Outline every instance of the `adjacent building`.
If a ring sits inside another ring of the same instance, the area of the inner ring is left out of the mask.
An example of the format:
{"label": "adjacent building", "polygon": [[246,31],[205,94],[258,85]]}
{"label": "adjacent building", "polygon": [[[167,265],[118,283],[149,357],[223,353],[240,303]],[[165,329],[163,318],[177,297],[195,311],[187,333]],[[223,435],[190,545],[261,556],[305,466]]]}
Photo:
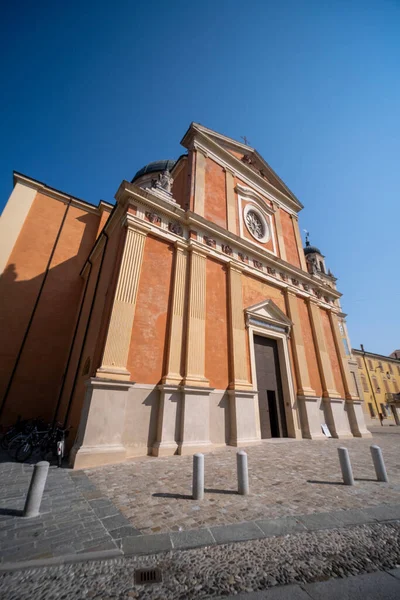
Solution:
{"label": "adjacent building", "polygon": [[359,377],[359,396],[364,398],[364,405],[365,418],[367,422],[379,422],[379,414],[400,426],[400,353],[397,359],[395,351],[389,356],[385,356],[370,352],[365,351],[362,345],[360,349],[353,349],[353,354],[357,362]]}
{"label": "adjacent building", "polygon": [[186,151],[178,160],[153,162],[140,169],[131,181],[121,182],[114,206],[102,201],[97,207],[15,172],[14,189],[2,216],[0,237],[1,299],[0,399],[2,424],[14,421],[18,415],[56,420],[71,428],[71,463],[77,468],[122,461],[132,456],[182,454],[203,451],[227,444],[237,446],[259,443],[269,437],[322,438],[321,424],[326,424],[334,438],[369,436],[351,365],[350,344],[335,282],[319,249],[301,242],[298,217],[303,205],[255,150],[193,122],[181,141]]}

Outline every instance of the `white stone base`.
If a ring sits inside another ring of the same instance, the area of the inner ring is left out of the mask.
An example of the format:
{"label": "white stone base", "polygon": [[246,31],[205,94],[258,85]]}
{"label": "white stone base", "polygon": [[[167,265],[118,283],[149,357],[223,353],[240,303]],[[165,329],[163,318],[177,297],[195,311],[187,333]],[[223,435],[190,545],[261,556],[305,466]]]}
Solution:
{"label": "white stone base", "polygon": [[366,427],[363,409],[362,405],[362,401],[358,400],[348,400],[345,404],[345,409],[347,412],[350,425],[354,437],[372,437],[371,433]]}
{"label": "white stone base", "polygon": [[182,455],[205,451],[212,446],[210,439],[210,398],[213,388],[198,387],[190,386],[182,386],[182,398],[181,423],[178,446],[178,454]]}
{"label": "white stone base", "polygon": [[126,450],[122,440],[125,424],[127,395],[132,383],[127,383],[91,378],[86,383],[86,392],[77,437],[70,454],[70,463],[73,468],[84,468],[98,466],[104,464],[110,464],[123,461],[126,457]]}
{"label": "white stone base", "polygon": [[297,396],[297,402],[301,425],[302,437],[306,439],[326,439],[326,437],[323,433],[321,427],[321,398],[319,397]]}
{"label": "white stone base", "polygon": [[326,423],[331,433],[332,437],[342,439],[353,438],[353,434],[350,428],[350,425],[347,413],[345,410],[345,400],[338,398],[323,398],[323,404]]}
{"label": "white stone base", "polygon": [[230,437],[229,440],[229,445],[237,447],[260,443],[261,439],[257,431],[256,412],[257,392],[253,390],[236,390],[229,390]]}

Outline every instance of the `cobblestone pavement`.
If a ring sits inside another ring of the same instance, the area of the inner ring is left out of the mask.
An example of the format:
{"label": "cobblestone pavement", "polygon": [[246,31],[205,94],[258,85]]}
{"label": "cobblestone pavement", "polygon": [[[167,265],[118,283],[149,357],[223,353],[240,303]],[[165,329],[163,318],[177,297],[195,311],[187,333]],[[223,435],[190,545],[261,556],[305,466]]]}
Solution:
{"label": "cobblestone pavement", "polygon": [[[367,507],[382,504],[400,504],[400,427],[377,428],[373,439],[328,440],[314,441],[305,440],[297,441],[290,440],[267,442],[246,448],[249,466],[250,494],[247,498],[236,494],[236,448],[224,448],[205,455],[205,499],[199,503],[191,500],[192,456],[158,458],[144,457],[121,464],[86,470],[89,480],[121,511],[134,527],[144,534],[178,531],[266,518]],[[349,448],[356,484],[353,488],[342,485],[337,450],[340,445]],[[390,481],[388,485],[376,482],[369,446],[377,443],[382,449]]]}
{"label": "cobblestone pavement", "polygon": [[[236,597],[235,594],[273,588],[265,597],[286,600],[308,598],[307,593],[313,598],[364,600],[398,600],[400,588],[394,578],[399,577],[400,549],[400,521],[390,523],[366,525],[349,528],[310,532],[239,543],[208,547],[196,550],[177,551],[142,557],[133,557],[0,573],[0,597],[5,600],[83,599],[102,600],[139,598],[145,600],[197,600],[211,598]],[[134,584],[134,570],[142,567],[160,567],[163,578],[162,584],[138,586]],[[374,573],[374,576],[363,575],[364,595],[353,593],[361,588],[355,575]],[[347,596],[343,592],[346,581],[340,578],[352,576],[353,585],[346,586],[354,592]],[[285,589],[282,585],[301,584]],[[392,580],[383,570],[393,573]],[[324,585],[310,582],[324,582],[330,580]],[[331,593],[337,587],[339,594]],[[390,595],[381,592],[390,590]]]}
{"label": "cobblestone pavement", "polygon": [[133,536],[139,534],[108,498],[104,497],[82,472],[74,472],[64,469],[50,468],[42,503],[40,516],[26,519],[21,516],[33,468],[30,464],[20,464],[11,462],[4,458],[0,466],[0,563],[36,559],[44,559],[71,554],[117,550],[118,546],[118,539],[126,535]]}

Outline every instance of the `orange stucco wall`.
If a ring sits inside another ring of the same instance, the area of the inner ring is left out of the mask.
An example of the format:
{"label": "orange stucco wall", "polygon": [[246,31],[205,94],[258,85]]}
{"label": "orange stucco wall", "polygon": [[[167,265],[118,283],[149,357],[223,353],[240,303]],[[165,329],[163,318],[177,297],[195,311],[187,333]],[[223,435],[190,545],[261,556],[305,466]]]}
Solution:
{"label": "orange stucco wall", "polygon": [[155,384],[159,383],[163,375],[166,351],[167,318],[170,300],[173,254],[173,245],[148,236],[146,240],[134,321],[127,367],[131,374],[132,380],[140,383]]}
{"label": "orange stucco wall", "polygon": [[[85,392],[85,383],[90,376],[95,376],[96,371],[100,364],[103,352],[115,286],[115,280],[119,271],[118,262],[121,258],[123,244],[125,237],[119,228],[115,227],[110,235],[109,241],[96,256],[93,260],[93,266],[89,277],[89,281],[70,365],[67,375],[58,419],[63,421],[67,411],[68,404],[71,400],[71,408],[68,420],[68,426],[72,426],[70,443],[74,439],[76,430],[79,423]],[[80,362],[78,363],[81,353],[85,332],[88,324],[88,331]],[[83,369],[88,358],[90,362],[89,371],[86,375]],[[74,390],[73,384],[77,370],[78,374]],[[89,312],[93,302],[93,307],[91,317]],[[96,296],[93,301],[96,285],[97,284]]]}
{"label": "orange stucco wall", "polygon": [[342,397],[340,398],[345,398],[345,392],[341,374],[340,369],[338,358],[333,337],[333,333],[331,327],[328,314],[324,309],[320,309],[321,317],[326,345],[330,360],[336,389]]}
{"label": "orange stucco wall", "polygon": [[301,326],[302,335],[305,351],[310,380],[310,384],[318,396],[322,396],[322,386],[318,366],[315,347],[314,344],[311,326],[307,305],[304,299],[297,297],[297,302]]}
{"label": "orange stucco wall", "polygon": [[220,263],[211,259],[207,259],[206,272],[206,329],[205,340],[206,344],[205,361],[205,376],[210,382],[210,386],[219,389],[224,389],[228,387],[229,383],[228,358],[228,324],[227,301],[227,280],[226,267]]}
{"label": "orange stucco wall", "polygon": [[222,167],[207,157],[206,162],[205,181],[204,215],[206,219],[224,228],[228,227],[227,226],[226,187],[226,180],[225,173]]}
{"label": "orange stucco wall", "polygon": [[284,241],[286,251],[287,261],[295,266],[300,267],[300,263],[295,235],[293,227],[293,223],[290,214],[283,210],[279,208],[280,214],[281,222]]}
{"label": "orange stucco wall", "polygon": [[[37,415],[37,408],[40,404],[40,414],[46,419],[51,418],[63,375],[84,282],[79,274],[96,237],[99,221],[98,215],[76,207],[70,206],[53,257],[51,264],[7,400],[3,421],[12,422],[19,413],[26,417]],[[12,252],[0,285],[1,308],[0,313],[0,327],[2,332],[0,390],[1,398],[8,382],[41,286],[45,276],[45,272],[66,208],[66,204],[38,192]]]}

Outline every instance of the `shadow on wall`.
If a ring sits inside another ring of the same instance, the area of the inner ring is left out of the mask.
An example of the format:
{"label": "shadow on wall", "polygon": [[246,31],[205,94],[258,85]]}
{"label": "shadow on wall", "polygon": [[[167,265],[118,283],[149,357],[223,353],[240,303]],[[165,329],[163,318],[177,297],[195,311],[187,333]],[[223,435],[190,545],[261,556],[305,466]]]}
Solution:
{"label": "shadow on wall", "polygon": [[[0,277],[0,329],[2,337],[0,348],[0,405],[7,394],[1,419],[2,426],[14,423],[18,415],[27,418],[39,416],[48,421],[52,419],[62,381],[71,342],[84,281],[80,276],[80,272],[92,247],[97,231],[97,223],[94,224],[93,215],[83,215],[73,220],[85,223],[85,225],[76,254],[68,257],[71,253],[71,231],[64,232],[68,219],[62,231],[49,269],[40,268],[38,273],[30,279],[21,279],[16,263],[9,264]],[[34,271],[36,262],[48,260],[49,256],[45,259],[33,247],[31,255],[21,254],[25,272]]]}

